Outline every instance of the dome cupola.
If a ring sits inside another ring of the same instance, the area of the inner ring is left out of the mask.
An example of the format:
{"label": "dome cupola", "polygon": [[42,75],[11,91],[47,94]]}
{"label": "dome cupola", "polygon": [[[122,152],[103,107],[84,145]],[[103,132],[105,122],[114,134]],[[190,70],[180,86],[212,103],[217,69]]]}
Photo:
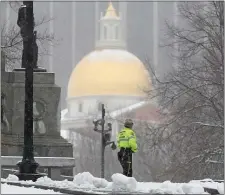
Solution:
{"label": "dome cupola", "polygon": [[96,40],[96,49],[103,49],[107,48],[107,49],[111,48],[122,49],[126,49],[126,47],[125,38],[121,35],[123,35],[122,32],[121,20],[120,16],[118,16],[114,7],[113,6],[112,2],[110,2],[106,11],[106,12],[104,16],[102,12],[101,15],[101,17],[99,21],[100,36],[98,40]]}

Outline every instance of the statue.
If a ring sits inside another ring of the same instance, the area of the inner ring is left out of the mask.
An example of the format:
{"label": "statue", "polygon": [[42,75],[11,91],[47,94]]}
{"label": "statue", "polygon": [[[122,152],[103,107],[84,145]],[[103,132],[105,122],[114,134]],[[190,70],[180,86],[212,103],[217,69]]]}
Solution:
{"label": "statue", "polygon": [[41,113],[38,111],[37,107],[37,103],[35,102],[33,102],[33,132],[34,134],[38,133],[41,134],[45,134],[46,132],[46,130],[44,122],[43,122]]}
{"label": "statue", "polygon": [[[27,61],[25,52],[27,51],[28,53],[28,55],[27,56],[32,59],[33,64],[33,68],[34,66],[36,69],[37,63],[37,52],[38,50],[36,42],[36,33],[35,31],[33,35],[33,39],[32,39],[34,44],[33,51],[31,51],[27,50],[28,41],[29,41],[28,36],[27,28],[26,13],[28,7],[29,9],[30,3],[29,1],[23,1],[23,5],[19,8],[18,15],[17,24],[20,28],[20,33],[23,40],[23,44],[22,59],[22,68],[26,68],[27,63],[25,62]],[[34,21],[34,15],[33,17],[33,29],[35,24]]]}
{"label": "statue", "polygon": [[5,94],[3,93],[1,93],[1,128],[2,132],[9,132],[9,123],[6,116],[5,111],[6,113],[6,109]]}

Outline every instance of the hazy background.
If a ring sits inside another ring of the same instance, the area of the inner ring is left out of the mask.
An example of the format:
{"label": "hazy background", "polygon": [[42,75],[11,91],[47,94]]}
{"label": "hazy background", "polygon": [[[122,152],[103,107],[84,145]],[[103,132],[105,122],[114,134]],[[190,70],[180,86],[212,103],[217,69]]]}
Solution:
{"label": "hazy background", "polygon": [[[98,2],[99,8],[96,9],[96,2],[53,2],[52,13],[50,7],[50,2],[34,2],[35,21],[40,20],[43,16],[50,19],[52,14],[54,19],[47,23],[43,24],[36,29],[40,32],[48,29],[49,32],[54,31],[55,37],[58,41],[58,44],[53,47],[52,70],[56,76],[56,84],[62,87],[61,96],[61,105],[62,109],[66,108],[67,86],[71,72],[76,65],[85,55],[94,50],[96,33],[96,16],[100,16],[100,12],[104,12],[108,6],[108,2]],[[126,29],[127,43],[127,50],[131,52],[141,59],[144,63],[146,56],[151,60],[152,64],[154,60],[153,50],[154,40],[157,39],[154,35],[153,31],[156,26],[153,25],[153,2],[126,2],[127,6],[126,24],[122,23]],[[158,43],[160,44],[166,31],[165,24],[165,20],[174,21],[174,8],[173,6],[174,2],[158,2]],[[173,61],[169,56],[170,51],[166,48],[158,48],[158,63],[154,65],[157,72],[161,76],[169,70]],[[1,2],[1,18],[1,25],[6,21],[9,26],[16,24],[17,16],[17,11],[16,6],[12,9],[7,9],[7,2]],[[39,59],[39,66],[46,67],[50,72],[51,68],[51,60],[50,56],[41,56]],[[114,7],[116,8],[118,14],[119,2],[113,2]],[[39,46],[40,50],[44,49]],[[50,52],[49,47],[47,47],[48,51]]]}

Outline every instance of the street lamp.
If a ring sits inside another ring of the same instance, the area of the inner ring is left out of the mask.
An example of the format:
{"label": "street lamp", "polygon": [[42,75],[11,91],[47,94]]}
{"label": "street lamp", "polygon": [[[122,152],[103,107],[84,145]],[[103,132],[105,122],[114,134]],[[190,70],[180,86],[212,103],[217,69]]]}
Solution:
{"label": "street lamp", "polygon": [[[116,146],[114,141],[110,141],[111,137],[112,125],[111,123],[107,123],[109,129],[105,130],[105,111],[104,104],[102,104],[102,118],[97,120],[95,120],[93,121],[94,127],[94,131],[101,133],[101,178],[104,178],[104,159],[105,147],[108,145],[112,144],[111,148],[114,150],[116,149]],[[101,126],[101,130],[98,129],[98,126]]]}
{"label": "street lamp", "polygon": [[45,175],[37,173],[37,167],[40,165],[36,162],[35,162],[33,150],[33,76],[34,60],[35,56],[33,52],[35,44],[34,39],[36,32],[34,32],[34,26],[33,5],[33,1],[23,1],[23,5],[19,8],[18,19],[17,23],[20,28],[21,35],[23,39],[23,47],[22,66],[25,70],[25,95],[24,118],[24,140],[23,157],[21,162],[17,163],[19,170],[16,174],[20,180],[31,180],[36,181],[36,179]]}

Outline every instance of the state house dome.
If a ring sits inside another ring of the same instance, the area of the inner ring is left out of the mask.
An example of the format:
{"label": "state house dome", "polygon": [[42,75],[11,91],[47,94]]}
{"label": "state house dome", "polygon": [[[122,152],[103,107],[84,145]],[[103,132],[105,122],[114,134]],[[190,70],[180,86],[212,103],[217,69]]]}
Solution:
{"label": "state house dome", "polygon": [[151,84],[150,77],[143,63],[134,55],[126,50],[126,43],[122,31],[120,18],[117,14],[111,2],[110,2],[107,10],[105,16],[102,16],[100,20],[100,38],[96,42],[96,49],[84,57],[75,67],[70,77],[68,85],[68,93],[67,97],[70,98],[86,96],[113,95],[130,96],[146,96],[144,90],[152,88]]}

